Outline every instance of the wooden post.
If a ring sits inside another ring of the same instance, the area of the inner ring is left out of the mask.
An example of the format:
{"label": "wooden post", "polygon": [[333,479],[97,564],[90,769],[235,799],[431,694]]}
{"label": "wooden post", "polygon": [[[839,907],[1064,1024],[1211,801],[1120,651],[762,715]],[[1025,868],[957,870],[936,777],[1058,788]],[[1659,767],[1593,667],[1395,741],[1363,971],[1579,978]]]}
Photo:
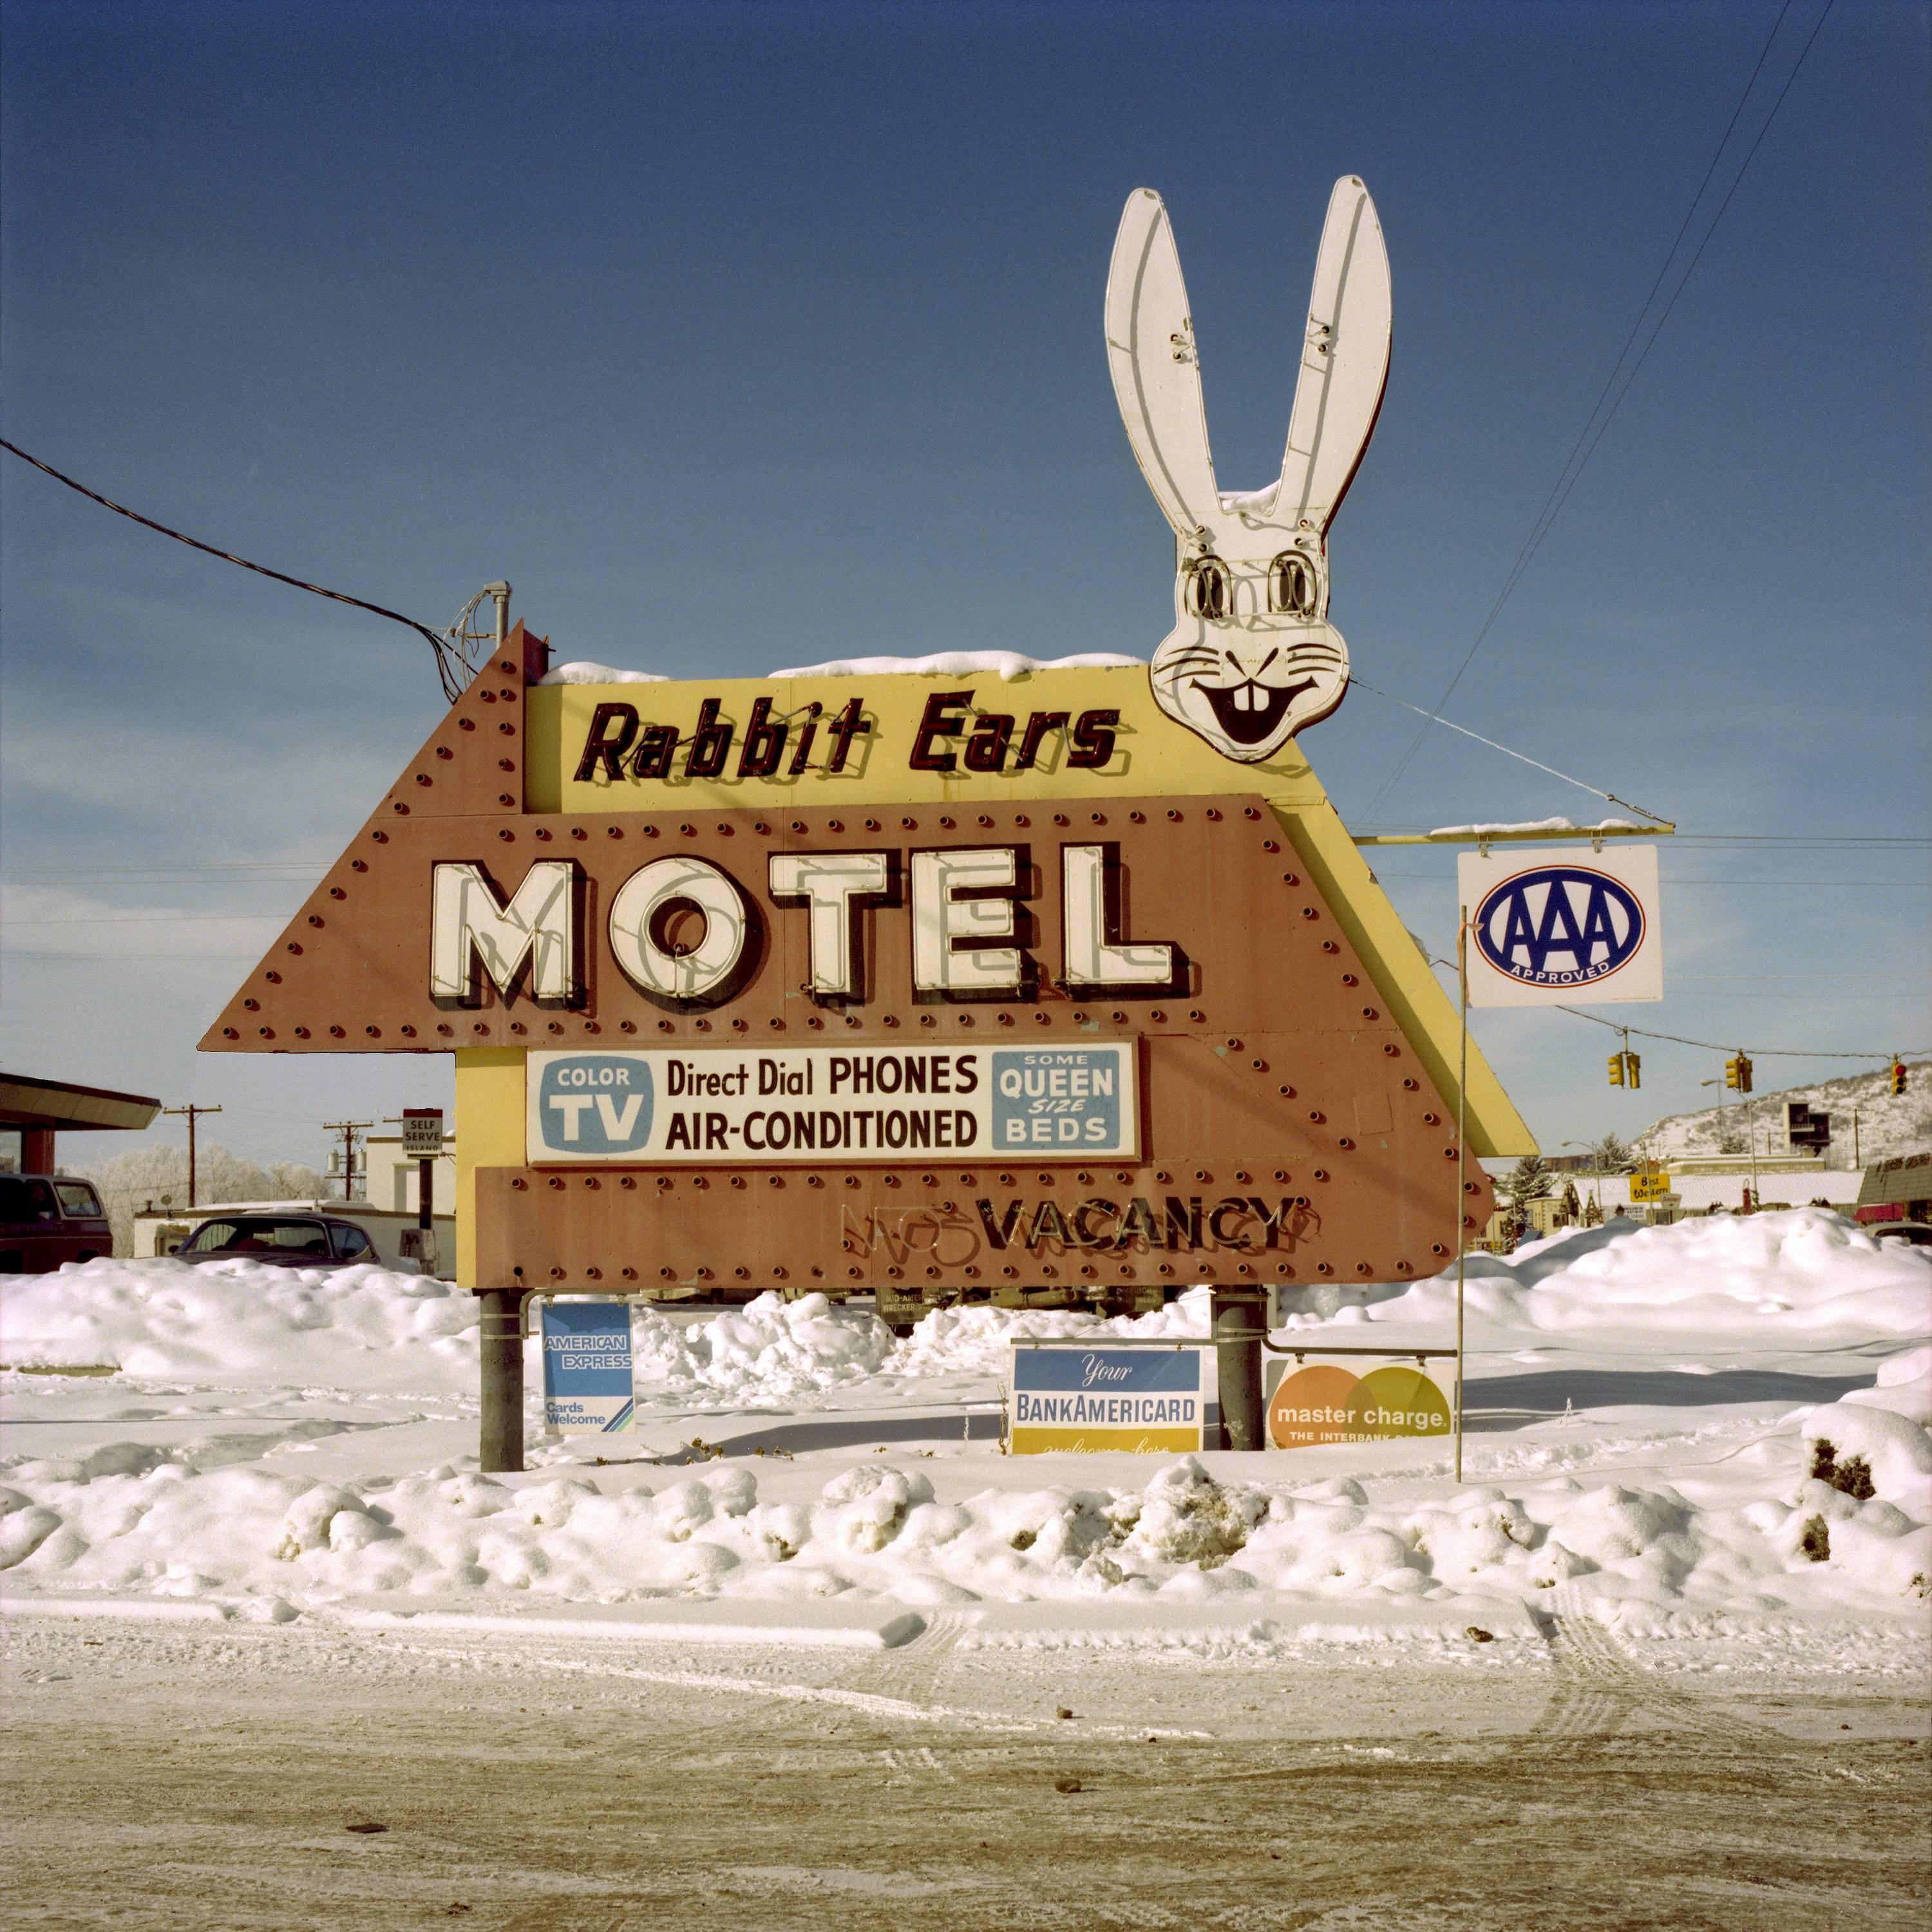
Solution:
{"label": "wooden post", "polygon": [[1211,1326],[1216,1341],[1222,1446],[1230,1449],[1258,1450],[1265,1446],[1262,1364],[1267,1289],[1263,1286],[1216,1287],[1211,1292]]}
{"label": "wooden post", "polygon": [[519,1472],[524,1468],[523,1344],[520,1332],[521,1288],[477,1290],[481,1308],[480,1378],[481,1406],[479,1457],[484,1473]]}

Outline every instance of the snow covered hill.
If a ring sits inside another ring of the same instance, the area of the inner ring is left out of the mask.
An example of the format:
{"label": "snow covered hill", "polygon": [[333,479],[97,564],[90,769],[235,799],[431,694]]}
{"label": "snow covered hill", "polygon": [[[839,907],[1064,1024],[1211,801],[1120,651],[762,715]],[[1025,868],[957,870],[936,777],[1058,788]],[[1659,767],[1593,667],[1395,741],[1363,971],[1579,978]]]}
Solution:
{"label": "snow covered hill", "polygon": [[[1884,1070],[1750,1096],[1750,1113],[1760,1154],[1785,1152],[1783,1105],[1786,1100],[1804,1102],[1832,1115],[1834,1137],[1828,1164],[1847,1168],[1853,1165],[1852,1110],[1858,1112],[1858,1164],[1868,1166],[1879,1160],[1932,1148],[1932,1061],[1908,1062],[1907,1091],[1893,1096]],[[1660,1159],[1745,1151],[1744,1108],[1736,1095],[1726,1094],[1724,1106],[1664,1118],[1633,1141]]]}

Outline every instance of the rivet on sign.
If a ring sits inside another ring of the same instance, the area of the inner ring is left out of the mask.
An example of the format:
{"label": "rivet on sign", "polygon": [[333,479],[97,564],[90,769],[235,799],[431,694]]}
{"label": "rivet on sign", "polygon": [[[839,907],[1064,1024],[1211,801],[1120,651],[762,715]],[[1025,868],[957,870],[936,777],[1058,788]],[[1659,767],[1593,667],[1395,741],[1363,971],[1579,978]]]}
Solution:
{"label": "rivet on sign", "polygon": [[1156,1272],[1162,1276],[1171,1276],[1174,1271],[1171,1264],[1163,1263],[1158,1265]]}
{"label": "rivet on sign", "polygon": [[1328,1275],[1334,1272],[1331,1265],[1325,1262],[1317,1264],[1317,1273],[1324,1275]]}
{"label": "rivet on sign", "polygon": [[942,816],[938,821],[941,828],[949,830],[954,828],[955,821],[950,816]]}
{"label": "rivet on sign", "polygon": [[592,1280],[601,1280],[601,1270],[595,1266],[587,1266],[584,1270],[586,1277]]}
{"label": "rivet on sign", "polygon": [[436,1030],[438,1034],[447,1036],[454,1033],[452,1026],[446,1023],[438,1023]]}
{"label": "rivet on sign", "polygon": [[917,829],[917,820],[909,816],[902,817],[901,825],[902,829],[910,830]]}
{"label": "rivet on sign", "polygon": [[698,1031],[709,1032],[711,1029],[711,1023],[708,1019],[699,1018],[694,1022],[694,1028]]}
{"label": "rivet on sign", "polygon": [[525,1191],[527,1188],[528,1182],[522,1178],[516,1178],[512,1179],[511,1184],[513,1190],[518,1191]]}
{"label": "rivet on sign", "polygon": [[1196,1170],[1195,1178],[1197,1181],[1205,1183],[1212,1178],[1208,1170]]}
{"label": "rivet on sign", "polygon": [[272,1028],[264,1026],[258,1029],[260,1036],[272,1040],[274,1036],[274,1030]]}
{"label": "rivet on sign", "polygon": [[1250,820],[1258,819],[1260,814],[1258,808],[1252,806],[1244,807],[1243,816]]}
{"label": "rivet on sign", "polygon": [[508,736],[514,736],[514,726],[507,722],[500,723],[497,728],[500,734]]}
{"label": "rivet on sign", "polygon": [[620,1177],[618,1184],[621,1190],[627,1191],[634,1190],[636,1183],[634,1177],[628,1174]]}
{"label": "rivet on sign", "polygon": [[566,1184],[564,1179],[560,1177],[554,1176],[549,1178],[548,1185],[554,1190],[562,1190]]}
{"label": "rivet on sign", "polygon": [[1424,1124],[1432,1126],[1439,1124],[1439,1116],[1432,1112],[1425,1113],[1423,1118]]}
{"label": "rivet on sign", "polygon": [[465,731],[473,731],[476,728],[474,720],[466,719],[458,720],[458,729]]}
{"label": "rivet on sign", "polygon": [[1190,1010],[1190,1018],[1191,1021],[1198,1023],[1204,1023],[1206,1017],[1204,1012],[1198,1010]]}
{"label": "rivet on sign", "polygon": [[1180,821],[1182,815],[1178,809],[1168,808],[1165,816],[1171,821]]}
{"label": "rivet on sign", "polygon": [[304,1026],[297,1026],[293,1030],[295,1034],[297,1037],[306,1039],[310,1036],[310,1029]]}
{"label": "rivet on sign", "polygon": [[412,1038],[416,1036],[416,1029],[413,1025],[405,1024],[400,1028],[399,1031],[404,1036]]}
{"label": "rivet on sign", "polygon": [[[1444,1156],[1445,1159],[1454,1160],[1458,1157],[1457,1148],[1452,1145],[1444,1148]],[[1473,1190],[1474,1184],[1470,1184],[1471,1189]]]}
{"label": "rivet on sign", "polygon": [[1205,815],[1209,820],[1216,822],[1220,821],[1221,814],[1218,808],[1210,807],[1206,810]]}
{"label": "rivet on sign", "polygon": [[472,1030],[478,1034],[487,1034],[489,1030],[488,1023],[480,1020],[472,1023]]}
{"label": "rivet on sign", "polygon": [[1355,1145],[1354,1140],[1343,1136],[1339,1138],[1338,1144],[1342,1150],[1352,1150]]}
{"label": "rivet on sign", "polygon": [[1066,814],[1056,812],[1052,816],[1053,821],[1055,824],[1064,826],[1069,824],[1069,819]]}
{"label": "rivet on sign", "polygon": [[742,1032],[748,1030],[748,1022],[742,1018],[736,1018],[731,1022],[733,1030]]}
{"label": "rivet on sign", "polygon": [[1322,944],[1322,949],[1324,952],[1332,954],[1338,952],[1340,950],[1338,944],[1334,941],[1324,940]]}
{"label": "rivet on sign", "polygon": [[1413,1078],[1406,1077],[1402,1082],[1405,1090],[1413,1091],[1418,1090],[1418,1082]]}
{"label": "rivet on sign", "polygon": [[920,1016],[920,1023],[922,1026],[931,1028],[936,1024],[934,1016],[929,1013]]}
{"label": "rivet on sign", "polygon": [[1308,1118],[1312,1124],[1322,1124],[1325,1119],[1324,1114],[1318,1111],[1311,1110]]}
{"label": "rivet on sign", "polygon": [[1480,1184],[1474,1180],[1465,1181],[1463,1190],[1466,1195],[1477,1195],[1480,1190]]}
{"label": "rivet on sign", "polygon": [[[624,835],[622,829],[615,825],[606,827],[608,836],[614,839],[621,840]],[[656,830],[655,827],[646,828],[654,833]]]}
{"label": "rivet on sign", "polygon": [[374,842],[383,843],[388,843],[388,834],[377,829],[372,834]]}
{"label": "rivet on sign", "polygon": [[1144,814],[1136,809],[1130,812],[1129,816],[1130,822],[1138,824],[1145,823]]}
{"label": "rivet on sign", "polygon": [[434,780],[428,773],[418,773],[416,776],[416,782],[420,786],[428,787],[433,784]]}
{"label": "rivet on sign", "polygon": [[561,1267],[554,1266],[549,1271],[550,1276],[553,1280],[563,1280],[566,1270]]}
{"label": "rivet on sign", "polygon": [[1245,1184],[1250,1180],[1250,1175],[1246,1171],[1237,1169],[1234,1178],[1238,1182]]}
{"label": "rivet on sign", "polygon": [[408,815],[410,809],[406,804],[400,801],[394,801],[392,806],[394,812],[399,815]]}
{"label": "rivet on sign", "polygon": [[634,1267],[626,1267],[621,1270],[622,1278],[628,1280],[634,1280],[638,1279],[638,1271]]}
{"label": "rivet on sign", "polygon": [[1444,1255],[1447,1251],[1444,1244],[1432,1244],[1432,1252],[1438,1256]]}
{"label": "rivet on sign", "polygon": [[1030,822],[1030,818],[1026,814],[1016,814],[1014,821],[1016,826],[1023,829],[1029,827]]}
{"label": "rivet on sign", "polygon": [[1329,1178],[1328,1171],[1317,1168],[1314,1172],[1314,1178],[1318,1182],[1326,1182]]}
{"label": "rivet on sign", "polygon": [[1312,907],[1304,907],[1303,915],[1305,919],[1312,921],[1318,920],[1320,915],[1317,909]]}
{"label": "rivet on sign", "polygon": [[674,1278],[674,1270],[668,1266],[662,1266],[659,1270],[660,1278],[668,1280]]}
{"label": "rivet on sign", "polygon": [[1268,1063],[1262,1058],[1253,1058],[1250,1063],[1252,1070],[1263,1071],[1267,1070]]}
{"label": "rivet on sign", "polygon": [[328,1030],[332,1036],[339,1038],[345,1036],[345,1029],[339,1024],[332,1024]]}
{"label": "rivet on sign", "polygon": [[378,1027],[372,1024],[365,1026],[364,1031],[366,1036],[371,1037],[380,1037],[381,1029]]}
{"label": "rivet on sign", "polygon": [[514,832],[507,828],[500,828],[497,835],[500,841],[506,842],[514,842]]}
{"label": "rivet on sign", "polygon": [[977,815],[976,823],[982,827],[991,827],[994,822],[991,815],[984,813]]}
{"label": "rivet on sign", "polygon": [[735,827],[728,822],[721,820],[716,829],[719,836],[728,837],[735,836]]}
{"label": "rivet on sign", "polygon": [[1294,1273],[1293,1266],[1286,1262],[1276,1264],[1276,1274],[1284,1277],[1292,1276]]}
{"label": "rivet on sign", "polygon": [[499,803],[506,807],[513,806],[515,802],[512,794],[506,793],[499,794],[498,800]]}
{"label": "rivet on sign", "polygon": [[1171,1179],[1170,1174],[1167,1170],[1156,1170],[1156,1180],[1163,1184],[1168,1184]]}
{"label": "rivet on sign", "polygon": [[891,1015],[884,1016],[883,1024],[888,1028],[897,1028],[900,1023],[898,1016]]}
{"label": "rivet on sign", "polygon": [[1379,1017],[1378,1010],[1371,1006],[1366,1006],[1362,1010],[1362,1016],[1365,1020],[1373,1021]]}
{"label": "rivet on sign", "polygon": [[1244,1276],[1248,1276],[1252,1272],[1250,1264],[1244,1262],[1237,1264],[1237,1274]]}
{"label": "rivet on sign", "polygon": [[1395,1058],[1400,1055],[1400,1048],[1392,1042],[1385,1044],[1383,1049],[1385,1057]]}
{"label": "rivet on sign", "polygon": [[1300,884],[1298,875],[1292,872],[1285,872],[1282,875],[1283,884],[1294,887]]}
{"label": "rivet on sign", "polygon": [[1051,1024],[1051,1017],[1046,1011],[1036,1010],[1033,1016],[1036,1024],[1044,1025]]}
{"label": "rivet on sign", "polygon": [[961,1012],[956,1015],[958,1024],[963,1028],[971,1028],[976,1024],[974,1017],[970,1012]]}
{"label": "rivet on sign", "polygon": [[1264,840],[1263,848],[1265,851],[1271,853],[1278,851],[1280,848],[1278,842],[1272,839]]}
{"label": "rivet on sign", "polygon": [[1341,976],[1341,983],[1346,986],[1353,986],[1358,983],[1357,976],[1351,973],[1344,973]]}

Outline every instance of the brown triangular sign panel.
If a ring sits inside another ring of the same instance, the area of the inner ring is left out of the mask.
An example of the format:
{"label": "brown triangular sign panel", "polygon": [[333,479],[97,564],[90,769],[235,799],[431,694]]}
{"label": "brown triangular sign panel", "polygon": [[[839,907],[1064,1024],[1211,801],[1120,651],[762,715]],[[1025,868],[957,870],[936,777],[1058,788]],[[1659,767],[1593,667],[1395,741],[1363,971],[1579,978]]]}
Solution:
{"label": "brown triangular sign panel", "polygon": [[495,1030],[466,1015],[449,1019],[429,1008],[424,916],[428,874],[416,856],[430,843],[418,829],[457,817],[496,824],[524,812],[526,753],[525,691],[547,668],[548,645],[518,624],[450,709],[342,855],[200,1042],[200,1051],[449,1051],[456,1044],[490,1044]]}

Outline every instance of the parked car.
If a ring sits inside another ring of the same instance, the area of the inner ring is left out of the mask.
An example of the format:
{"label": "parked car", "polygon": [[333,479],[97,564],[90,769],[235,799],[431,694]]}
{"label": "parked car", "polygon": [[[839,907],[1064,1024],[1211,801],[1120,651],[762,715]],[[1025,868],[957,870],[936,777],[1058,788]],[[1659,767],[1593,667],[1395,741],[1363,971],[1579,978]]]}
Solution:
{"label": "parked car", "polygon": [[68,1262],[80,1262],[112,1254],[110,1227],[100,1201],[90,1183],[68,1176],[0,1175],[0,1274],[40,1274],[55,1271]]}
{"label": "parked car", "polygon": [[1878,1240],[1896,1241],[1919,1247],[1932,1247],[1932,1224],[1918,1221],[1893,1220],[1868,1224],[1864,1231]]}
{"label": "parked car", "polygon": [[263,1214],[226,1216],[202,1222],[176,1252],[177,1258],[194,1264],[238,1259],[271,1266],[330,1269],[377,1262],[377,1252],[363,1229],[350,1221],[327,1216]]}

